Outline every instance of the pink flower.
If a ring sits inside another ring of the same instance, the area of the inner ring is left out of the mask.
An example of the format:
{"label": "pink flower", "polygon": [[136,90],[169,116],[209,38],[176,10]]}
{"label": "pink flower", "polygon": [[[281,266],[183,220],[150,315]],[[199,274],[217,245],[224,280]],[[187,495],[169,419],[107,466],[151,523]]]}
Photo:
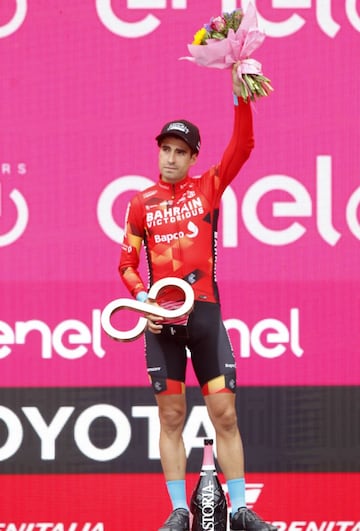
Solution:
{"label": "pink flower", "polygon": [[226,27],[226,23],[225,19],[221,16],[217,16],[211,20],[211,24],[210,25],[211,29],[216,31],[219,32],[223,31]]}

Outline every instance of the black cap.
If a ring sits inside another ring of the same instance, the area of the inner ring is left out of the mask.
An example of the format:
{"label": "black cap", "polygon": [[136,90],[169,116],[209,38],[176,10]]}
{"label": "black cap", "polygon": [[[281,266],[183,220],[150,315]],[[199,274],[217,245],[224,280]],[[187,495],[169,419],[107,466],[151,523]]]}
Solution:
{"label": "black cap", "polygon": [[186,142],[194,153],[199,153],[201,141],[198,127],[191,123],[185,120],[174,120],[164,125],[160,133],[156,138],[159,146],[160,142],[167,136],[174,136],[179,138]]}

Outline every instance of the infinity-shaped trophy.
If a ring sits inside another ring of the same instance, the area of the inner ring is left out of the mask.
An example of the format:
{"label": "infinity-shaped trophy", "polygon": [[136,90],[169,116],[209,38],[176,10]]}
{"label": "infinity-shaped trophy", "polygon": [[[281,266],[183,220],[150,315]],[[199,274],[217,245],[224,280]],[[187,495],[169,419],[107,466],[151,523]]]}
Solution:
{"label": "infinity-shaped trophy", "polygon": [[192,311],[194,303],[194,293],[192,287],[184,280],[174,277],[166,277],[154,283],[151,287],[148,293],[149,300],[155,300],[157,295],[162,288],[171,286],[175,286],[181,289],[185,296],[185,300],[181,306],[172,310],[164,308],[160,306],[127,298],[121,298],[111,301],[103,310],[101,316],[101,325],[105,332],[113,339],[119,341],[131,341],[137,339],[145,330],[147,323],[147,317],[140,317],[138,322],[133,329],[125,331],[118,330],[111,323],[111,319],[112,315],[123,309],[129,309],[144,314],[150,314],[167,319],[175,319],[183,317],[187,315]]}

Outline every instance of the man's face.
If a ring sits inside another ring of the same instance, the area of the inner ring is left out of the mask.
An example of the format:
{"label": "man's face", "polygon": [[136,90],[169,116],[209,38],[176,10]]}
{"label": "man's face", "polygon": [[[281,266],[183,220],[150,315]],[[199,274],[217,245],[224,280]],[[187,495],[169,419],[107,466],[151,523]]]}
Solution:
{"label": "man's face", "polygon": [[162,140],[159,151],[159,168],[163,181],[170,183],[175,183],[180,181],[185,178],[188,173],[189,167],[196,163],[197,154],[193,154],[187,143],[177,137],[169,136]]}

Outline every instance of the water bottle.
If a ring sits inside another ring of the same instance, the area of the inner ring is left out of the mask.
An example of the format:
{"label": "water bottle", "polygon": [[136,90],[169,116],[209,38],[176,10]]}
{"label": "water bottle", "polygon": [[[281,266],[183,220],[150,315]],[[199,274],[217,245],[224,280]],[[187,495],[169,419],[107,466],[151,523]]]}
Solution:
{"label": "water bottle", "polygon": [[227,525],[227,505],[225,495],[220,482],[218,478],[214,460],[213,447],[213,439],[204,439],[203,461],[198,482],[192,494],[190,502],[190,510],[192,514],[192,522],[191,531],[226,531]]}

